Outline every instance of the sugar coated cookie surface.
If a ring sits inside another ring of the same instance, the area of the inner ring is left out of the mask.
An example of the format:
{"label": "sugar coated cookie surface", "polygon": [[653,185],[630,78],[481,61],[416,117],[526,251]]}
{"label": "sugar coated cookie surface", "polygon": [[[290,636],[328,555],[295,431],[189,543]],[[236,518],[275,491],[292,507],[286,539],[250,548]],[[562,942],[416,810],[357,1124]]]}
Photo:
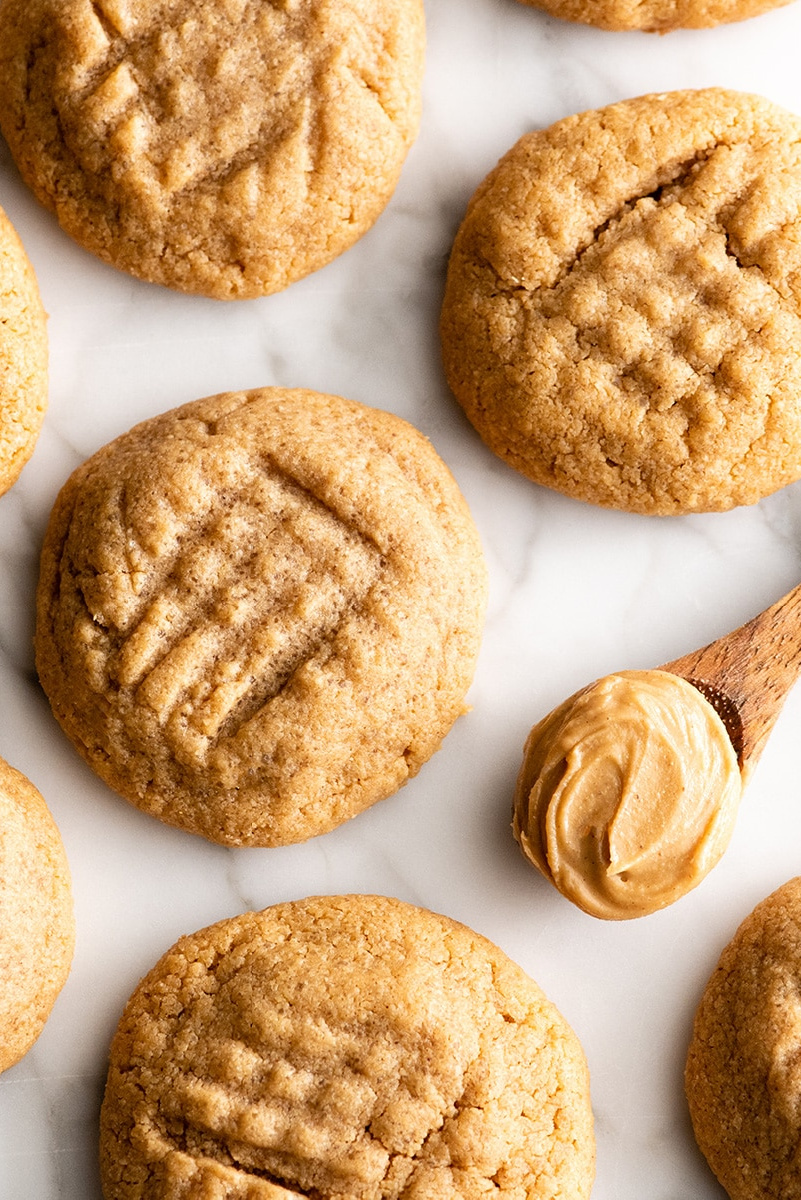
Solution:
{"label": "sugar coated cookie surface", "polygon": [[448,918],[381,896],[337,896],[293,902],[227,920],[179,941],[141,982],[128,1003],[112,1044],[108,1079],[101,1117],[101,1162],[105,1200],[150,1196],[170,1200],[193,1196],[270,1200],[311,1196],[335,1200],[443,1200],[491,1195],[510,1200],[582,1200],[589,1195],[594,1171],[594,1143],[586,1063],[573,1031],[533,981],[490,942]]}
{"label": "sugar coated cookie surface", "polygon": [[4,212],[0,208],[0,495],[9,489],[32,454],[45,415],[48,391],[48,357],[46,319],[33,270],[16,233]]}
{"label": "sugar coated cookie surface", "polygon": [[801,1063],[801,878],[795,878],[769,896],[744,921],[724,951],[697,1010],[686,1069],[686,1089],[696,1139],[714,1172],[733,1200],[797,1200],[801,1195],[801,1178],[798,1167],[798,1147],[801,1140],[801,1111],[798,1104]]}
{"label": "sugar coated cookie surface", "polygon": [[756,96],[714,89],[650,95],[574,116],[519,140],[473,196],[453,247],[441,322],[444,363],[451,388],[485,441],[502,458],[535,481],[594,504],[654,514],[723,510],[757,500],[801,476],[801,119]]}
{"label": "sugar coated cookie surface", "polygon": [[43,551],[38,603],[37,664],[55,714],[84,757],[109,784],[135,804],[162,819],[220,842],[269,845],[298,841],[327,830],[394,791],[421,767],[462,712],[477,656],[485,604],[486,572],[477,532],[456,483],[428,441],[401,418],[333,396],[277,389],[223,395],[193,403],[142,424],[98,452],[70,477],[54,507]]}
{"label": "sugar coated cookie surface", "polygon": [[267,4],[250,0],[138,0],[6,0],[0,7],[0,125],[26,182],[76,241],[108,262],[143,279],[219,298],[252,297],[276,291],[332,260],[369,228],[387,203],[419,124],[424,35],[422,0],[289,0]]}
{"label": "sugar coated cookie surface", "polygon": [[704,28],[743,20],[786,4],[790,0],[523,0],[559,18],[582,23],[608,30],[628,30],[632,29],[663,33],[680,28]]}
{"label": "sugar coated cookie surface", "polygon": [[75,937],[70,874],[60,834],[42,796],[25,776],[0,759],[0,1072],[16,1063],[31,1047],[40,1034],[70,971]]}

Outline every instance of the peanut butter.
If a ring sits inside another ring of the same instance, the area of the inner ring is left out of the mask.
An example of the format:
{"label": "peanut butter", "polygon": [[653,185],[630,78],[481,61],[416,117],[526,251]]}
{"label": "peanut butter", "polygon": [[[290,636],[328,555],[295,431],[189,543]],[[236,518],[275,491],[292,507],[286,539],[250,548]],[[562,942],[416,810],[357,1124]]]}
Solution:
{"label": "peanut butter", "polygon": [[589,914],[606,919],[622,919],[645,915],[666,906],[696,886],[719,860],[731,837],[742,788],[736,755],[727,731],[715,710],[694,686],[667,671],[625,671],[604,678],[577,692],[530,731],[516,788],[513,829],[525,856],[566,896]]}

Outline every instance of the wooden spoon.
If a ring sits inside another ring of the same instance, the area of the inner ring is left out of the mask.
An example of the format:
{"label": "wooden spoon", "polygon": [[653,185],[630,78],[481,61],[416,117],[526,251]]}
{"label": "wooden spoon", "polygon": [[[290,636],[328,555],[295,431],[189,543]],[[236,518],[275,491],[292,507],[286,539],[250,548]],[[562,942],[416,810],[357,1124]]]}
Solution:
{"label": "wooden spoon", "polygon": [[683,678],[695,686],[715,709],[726,727],[737,755],[743,783],[747,781],[766,743],[788,694],[801,672],[801,585],[798,585],[775,604],[742,626],[704,647],[679,658],[659,668]]}

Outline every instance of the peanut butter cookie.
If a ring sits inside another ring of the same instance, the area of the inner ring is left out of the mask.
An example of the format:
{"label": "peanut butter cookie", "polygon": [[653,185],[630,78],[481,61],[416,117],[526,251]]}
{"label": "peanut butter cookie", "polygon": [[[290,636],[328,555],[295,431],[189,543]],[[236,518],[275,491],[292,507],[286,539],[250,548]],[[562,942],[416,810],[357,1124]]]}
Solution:
{"label": "peanut butter cookie", "polygon": [[0,495],[8,490],[16,480],[33,451],[45,414],[48,392],[48,358],[46,318],[32,267],[16,233],[4,212],[0,208]]}
{"label": "peanut butter cookie", "polygon": [[266,389],[198,401],[144,423],[101,450],[73,474],[57,499],[43,548],[36,641],[37,665],[57,719],[95,771],[131,802],[166,821],[223,843],[269,845],[299,841],[332,828],[396,789],[418,771],[462,712],[478,650],[486,596],[486,572],[477,532],[452,476],[427,440],[399,417],[335,397],[297,390]]}
{"label": "peanut butter cookie", "polygon": [[786,4],[790,0],[523,0],[559,18],[586,24],[607,30],[640,30],[651,32],[665,33],[678,28],[705,28],[743,20]]}
{"label": "peanut butter cookie", "polygon": [[351,245],[372,225],[389,199],[419,123],[424,36],[422,0],[204,0],[137,0],[6,0],[0,7],[0,125],[26,182],[76,241],[111,264],[143,279],[218,298],[252,297],[274,292],[327,263]]}
{"label": "peanut butter cookie", "polygon": [[797,1200],[801,1195],[798,1150],[801,1134],[801,1111],[799,1107],[799,1074],[801,1070],[801,879],[797,877],[770,895],[744,921],[722,955],[697,1010],[686,1069],[687,1096],[697,1141],[718,1179],[733,1200]]}
{"label": "peanut butter cookie", "polygon": [[141,982],[128,1003],[113,1041],[101,1122],[101,1166],[105,1200],[206,1197],[279,1200],[308,1196],[344,1200],[440,1200],[493,1195],[501,1200],[581,1200],[589,1196],[594,1170],[594,1143],[586,1063],[575,1034],[533,981],[493,944],[450,919],[380,896],[315,897],[232,918],[179,941]]}
{"label": "peanut butter cookie", "polygon": [[481,185],[471,201],[453,247],[441,323],[444,363],[451,388],[485,441],[503,459],[532,479],[585,501],[642,513],[665,514],[721,510],[752,503],[801,475],[801,120],[759,97],[713,88],[646,96],[575,116],[521,138]]}
{"label": "peanut butter cookie", "polygon": [[71,965],[75,937],[70,874],[60,834],[42,796],[25,776],[0,759],[0,1072],[19,1061],[37,1039],[66,980]]}

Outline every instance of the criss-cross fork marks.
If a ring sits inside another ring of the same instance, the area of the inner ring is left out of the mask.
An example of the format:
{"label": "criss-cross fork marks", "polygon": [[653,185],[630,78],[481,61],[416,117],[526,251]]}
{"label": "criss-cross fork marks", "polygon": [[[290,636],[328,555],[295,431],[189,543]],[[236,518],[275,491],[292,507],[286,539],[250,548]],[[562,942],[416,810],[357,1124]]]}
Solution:
{"label": "criss-cross fork marks", "polygon": [[166,574],[152,586],[135,623],[126,632],[110,663],[111,679],[136,702],[154,711],[163,727],[175,722],[200,753],[215,739],[230,736],[275,696],[302,665],[315,656],[325,657],[344,616],[358,608],[383,569],[379,549],[308,494],[277,474],[265,473],[254,477],[249,488],[183,538]]}
{"label": "criss-cross fork marks", "polygon": [[[685,429],[702,405],[708,410],[710,390],[737,388],[742,354],[769,355],[771,331],[777,324],[798,326],[797,314],[786,303],[775,280],[761,267],[757,249],[741,252],[732,231],[749,178],[745,147],[723,147],[691,164],[684,163],[678,175],[646,195],[628,201],[564,269],[557,283],[535,295],[540,312],[531,318],[539,336],[545,336],[555,321],[564,332],[564,371],[571,375],[576,362],[592,361],[582,368],[586,376],[601,379],[600,388],[616,386],[629,398],[632,412],[686,408]],[[565,385],[560,375],[554,383],[556,391]]]}
{"label": "criss-cross fork marks", "polygon": [[458,1113],[459,1104],[440,1097],[411,1095],[403,1070],[414,1062],[420,1048],[379,1037],[384,1073],[381,1079],[371,1077],[368,1065],[377,1045],[368,1030],[338,1030],[336,1043],[322,1036],[313,1051],[295,1046],[288,1058],[284,1041],[255,1051],[243,1040],[218,1035],[207,1046],[211,1074],[203,1077],[185,1069],[175,1075],[158,1117],[164,1142],[195,1158],[215,1161],[304,1194],[318,1195],[311,1182],[322,1161],[332,1184],[349,1189],[357,1181],[362,1189],[378,1191],[382,1181],[392,1180],[391,1194],[398,1193],[432,1136]]}
{"label": "criss-cross fork marks", "polygon": [[[191,4],[173,5],[168,26],[139,29],[128,14],[125,0],[94,0],[96,23],[79,101],[82,143],[88,166],[97,171],[106,166],[106,147],[113,151],[116,171],[125,171],[130,186],[165,199],[208,186],[226,186],[228,198],[255,212],[262,194],[271,192],[273,179],[289,169],[296,173],[296,189],[314,171],[319,153],[319,125],[310,96],[311,83],[320,73],[334,68],[345,78],[349,71],[348,57],[308,34],[309,9],[277,0],[267,5],[238,0],[204,9]],[[379,107],[384,103],[379,89],[371,87],[370,74],[362,71],[355,76],[358,86],[371,90]]]}
{"label": "criss-cross fork marks", "polygon": [[699,389],[729,385],[728,371],[738,374],[740,350],[760,342],[762,331],[779,323],[799,326],[795,307],[787,302],[787,286],[766,249],[764,265],[760,248],[770,228],[742,230],[742,212],[748,209],[756,170],[748,143],[713,145],[665,168],[637,189],[620,197],[614,211],[584,235],[547,278],[526,282],[497,275],[490,256],[479,257],[496,277],[492,290],[519,301],[523,316],[519,322],[527,358],[538,362],[556,337],[562,355],[553,377],[553,395],[564,393],[578,362],[604,397],[609,387],[620,389],[632,400],[632,411],[663,410],[686,402],[690,419],[697,409]]}

